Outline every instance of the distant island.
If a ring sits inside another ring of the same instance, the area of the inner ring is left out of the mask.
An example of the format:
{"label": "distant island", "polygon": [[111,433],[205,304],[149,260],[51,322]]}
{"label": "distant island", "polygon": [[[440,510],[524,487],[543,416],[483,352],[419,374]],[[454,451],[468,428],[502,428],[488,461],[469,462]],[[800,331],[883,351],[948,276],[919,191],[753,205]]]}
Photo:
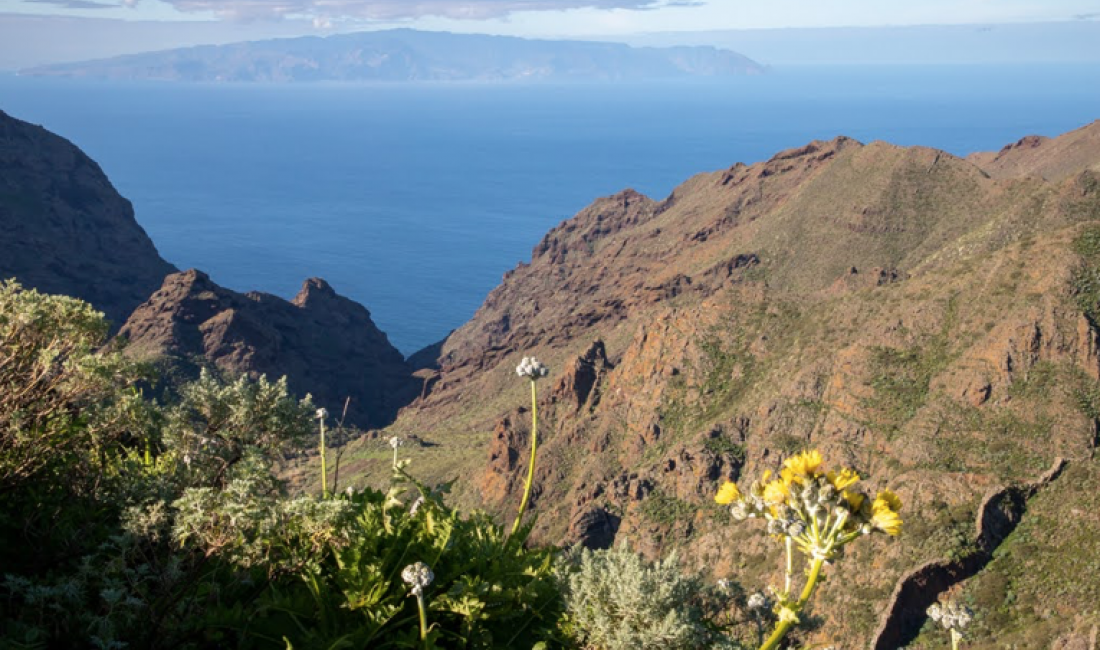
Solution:
{"label": "distant island", "polygon": [[321,37],[304,37],[184,48],[129,55],[91,61],[41,66],[20,71],[22,75],[92,78],[119,80],[152,80],[198,82],[261,82],[265,83],[332,82],[589,80],[602,81],[719,77],[762,73],[764,66],[734,51],[709,47],[633,47],[619,43],[543,40],[398,29]]}

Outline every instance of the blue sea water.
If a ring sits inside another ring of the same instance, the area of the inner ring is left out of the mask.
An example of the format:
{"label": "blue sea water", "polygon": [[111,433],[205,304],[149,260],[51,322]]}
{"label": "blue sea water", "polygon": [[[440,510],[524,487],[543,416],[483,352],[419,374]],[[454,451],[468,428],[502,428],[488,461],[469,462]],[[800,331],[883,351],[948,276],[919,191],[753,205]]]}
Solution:
{"label": "blue sea water", "polygon": [[407,354],[440,339],[468,319],[505,272],[524,259],[546,231],[600,196],[631,187],[659,199],[692,174],[765,159],[779,150],[838,135],[938,147],[959,155],[998,148],[1027,134],[1056,135],[1100,118],[1100,70],[1095,66],[821,67],[779,68],[766,75],[714,81],[649,84],[511,85],[456,84],[269,86],[93,82],[0,76],[0,109],[68,137],[99,162],[120,192],[134,203],[137,216],[165,258],[181,268],[200,267],[225,287],[294,296],[305,277],[322,276],[342,293],[364,304],[397,347]]}

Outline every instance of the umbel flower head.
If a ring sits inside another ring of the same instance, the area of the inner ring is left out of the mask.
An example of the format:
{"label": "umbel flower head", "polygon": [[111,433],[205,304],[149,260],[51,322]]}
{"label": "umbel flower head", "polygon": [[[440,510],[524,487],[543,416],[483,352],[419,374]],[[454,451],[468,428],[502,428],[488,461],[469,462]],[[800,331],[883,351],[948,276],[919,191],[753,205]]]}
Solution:
{"label": "umbel flower head", "polygon": [[757,517],[767,519],[769,534],[790,538],[803,553],[816,559],[830,560],[839,548],[860,536],[876,531],[895,536],[900,533],[902,522],[898,513],[902,505],[898,496],[888,490],[880,491],[874,499],[854,488],[860,479],[857,473],[847,468],[836,471],[824,471],[824,459],[817,450],[803,452],[786,460],[778,477],[773,478],[769,470],[744,493],[734,483],[727,481],[719,489],[715,497],[716,502],[730,506],[732,515],[739,520]]}
{"label": "umbel flower head", "polygon": [[960,633],[971,623],[973,612],[967,607],[952,601],[942,604],[936,603],[930,606],[927,611],[928,616],[933,620],[941,624],[945,629],[955,631]]}
{"label": "umbel flower head", "polygon": [[388,444],[395,450],[403,445],[404,443],[403,439],[397,436],[393,436],[388,440]]}
{"label": "umbel flower head", "polygon": [[533,382],[548,375],[548,368],[534,357],[524,357],[516,368],[516,372],[519,377],[529,377]]}
{"label": "umbel flower head", "polygon": [[415,596],[419,597],[423,594],[424,590],[434,579],[434,574],[428,566],[421,562],[417,562],[404,568],[401,575],[404,582],[410,585],[410,593]]}

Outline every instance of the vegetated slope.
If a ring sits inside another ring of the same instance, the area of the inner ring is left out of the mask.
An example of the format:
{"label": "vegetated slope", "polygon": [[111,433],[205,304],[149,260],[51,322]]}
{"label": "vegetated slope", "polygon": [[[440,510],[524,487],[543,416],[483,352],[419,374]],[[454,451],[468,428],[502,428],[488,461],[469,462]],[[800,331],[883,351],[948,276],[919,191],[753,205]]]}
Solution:
{"label": "vegetated slope", "polygon": [[13,118],[0,110],[0,278],[16,277],[25,287],[79,297],[104,312],[117,328],[137,305],[144,301],[175,268],[162,258],[136,219],[130,202],[120,196],[97,164],[70,142],[38,126]]}
{"label": "vegetated slope", "polygon": [[558,79],[612,80],[726,76],[762,72],[764,67],[736,52],[708,47],[636,48],[617,43],[535,40],[507,37],[398,29],[318,37],[307,37],[185,48],[123,56],[101,60],[36,67],[22,72],[27,75],[192,81],[263,82],[370,81],[493,81]]}
{"label": "vegetated slope", "polygon": [[398,410],[417,395],[418,385],[403,357],[373,323],[367,308],[337,294],[323,279],[307,279],[298,295],[291,301],[260,292],[238,293],[218,286],[202,272],[191,270],[167,276],[162,287],[132,313],[119,334],[130,340],[126,351],[135,356],[209,362],[224,370],[256,376],[265,374],[272,379],[287,375],[289,388],[300,395],[311,393],[317,405],[326,407],[334,417],[339,418],[348,399],[347,423],[364,428],[389,424]]}
{"label": "vegetated slope", "polygon": [[[390,431],[416,434],[436,445],[410,450],[413,471],[432,479],[458,478],[454,498],[511,517],[522,490],[529,432],[526,385],[512,371],[522,355],[536,355],[552,367],[551,377],[540,384],[540,454],[532,503],[538,541],[605,546],[620,539],[653,556],[677,548],[692,562],[754,590],[778,579],[779,555],[753,523],[735,524],[711,499],[721,479],[753,478],[801,448],[818,447],[833,464],[856,466],[872,488],[890,485],[905,501],[903,537],[860,544],[835,566],[815,608],[823,620],[813,639],[849,647],[867,643],[899,575],[932,559],[969,555],[975,512],[984,494],[1005,482],[1032,480],[1061,455],[1075,464],[1093,453],[1100,407],[1097,337],[1100,291],[1100,147],[1048,181],[1036,176],[996,178],[972,163],[939,151],[838,138],[778,154],[766,162],[693,177],[660,202],[629,191],[599,200],[553,230],[534,249],[531,262],[510,271],[474,316],[443,343],[438,370],[425,380],[426,395],[404,411]],[[356,479],[384,484],[389,457],[375,443],[361,442],[351,452]],[[1064,137],[1094,141],[1100,123]],[[1064,580],[1100,580],[1073,574],[1066,564]]]}
{"label": "vegetated slope", "polygon": [[1100,129],[1096,122],[1056,138],[1037,136],[1027,136],[1016,142],[1008,145],[998,152],[985,152],[973,154],[967,158],[994,177],[1001,178],[1019,177],[1030,175],[1056,181],[1087,168],[1098,170],[1098,164],[1095,152],[1100,145]]}

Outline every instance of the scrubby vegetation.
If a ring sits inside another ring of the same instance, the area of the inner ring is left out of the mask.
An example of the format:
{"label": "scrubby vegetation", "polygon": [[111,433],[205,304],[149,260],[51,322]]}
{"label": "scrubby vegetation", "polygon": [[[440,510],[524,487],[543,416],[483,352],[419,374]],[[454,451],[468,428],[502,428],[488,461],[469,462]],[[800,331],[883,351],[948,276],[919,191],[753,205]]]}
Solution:
{"label": "scrubby vegetation", "polygon": [[[775,482],[763,480],[744,496],[730,482],[717,495],[737,516],[760,515],[788,546],[806,553],[809,568],[801,596],[792,591],[793,565],[789,555],[786,588],[774,590],[774,603],[759,593],[747,598],[729,579],[710,586],[703,575],[682,572],[676,557],[651,563],[624,548],[580,553],[529,547],[526,512],[537,455],[537,421],[532,422],[532,444],[523,501],[508,529],[481,512],[462,514],[444,504],[449,485],[430,487],[415,479],[395,437],[390,488],[331,492],[325,473],[316,494],[290,495],[272,470],[280,458],[316,444],[328,414],[289,394],[284,381],[222,377],[209,370],[161,401],[144,396],[152,374],[107,342],[103,317],[78,300],[36,293],[9,281],[0,286],[0,522],[0,648],[548,648],[552,647],[617,648],[778,647],[812,594],[825,562],[834,559],[843,545],[875,529],[895,535],[900,528],[897,499],[887,491],[873,499],[853,490],[858,477],[849,470],[825,473],[817,452],[795,455]],[[548,373],[535,359],[524,359],[517,373],[530,380],[533,418],[537,416],[536,381]],[[765,642],[765,627],[776,626]]]}

